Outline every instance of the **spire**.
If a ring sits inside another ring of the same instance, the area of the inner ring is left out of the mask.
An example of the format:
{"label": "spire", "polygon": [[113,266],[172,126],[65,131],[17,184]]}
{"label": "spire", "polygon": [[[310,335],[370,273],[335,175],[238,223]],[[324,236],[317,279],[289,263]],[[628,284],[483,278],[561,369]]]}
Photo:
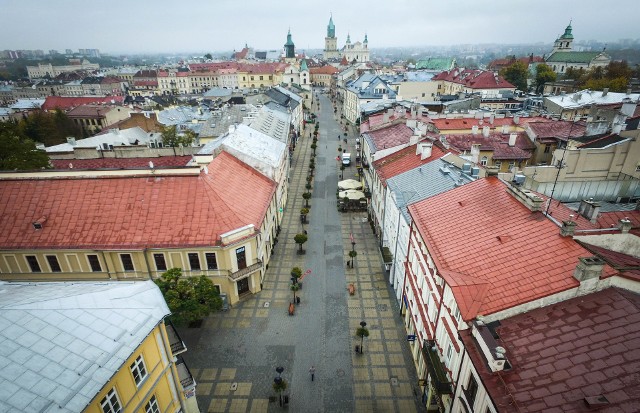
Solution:
{"label": "spire", "polygon": [[368,43],[368,40],[367,33],[365,33],[364,42],[362,43],[366,43],[364,44]]}
{"label": "spire", "polygon": [[306,59],[301,60],[300,71],[307,71],[309,70],[306,62]]}
{"label": "spire", "polygon": [[569,25],[565,28],[565,32],[564,33],[561,37],[563,39],[573,39],[571,22],[573,21],[571,19]]}
{"label": "spire", "polygon": [[332,14],[330,17],[329,23],[327,27],[327,37],[331,38],[335,37],[335,27],[332,18]]}
{"label": "spire", "polygon": [[346,40],[346,43],[349,44],[351,43],[350,37],[350,33],[349,32]]}

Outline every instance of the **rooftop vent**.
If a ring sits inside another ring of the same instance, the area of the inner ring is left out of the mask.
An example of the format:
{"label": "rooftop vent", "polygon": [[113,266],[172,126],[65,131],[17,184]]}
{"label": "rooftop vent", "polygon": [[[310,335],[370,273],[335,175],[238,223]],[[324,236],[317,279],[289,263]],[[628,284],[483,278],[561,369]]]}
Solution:
{"label": "rooftop vent", "polygon": [[513,183],[514,183],[519,186],[520,186],[525,182],[526,178],[526,176],[522,174],[517,174],[514,176]]}
{"label": "rooftop vent", "polygon": [[47,220],[47,218],[46,216],[42,216],[37,220],[32,223],[33,226],[35,230],[39,230],[43,229],[44,224]]}
{"label": "rooftop vent", "polygon": [[603,395],[599,395],[597,396],[585,397],[584,400],[585,404],[589,407],[598,407],[608,405],[610,404],[607,398]]}
{"label": "rooftop vent", "polygon": [[470,174],[471,172],[471,164],[469,163],[464,163],[462,166],[462,171],[465,173]]}
{"label": "rooftop vent", "polygon": [[471,168],[471,173],[472,177],[477,177],[479,176],[480,168],[475,166]]}
{"label": "rooftop vent", "polygon": [[446,175],[450,173],[450,171],[448,165],[442,165],[444,166],[440,167],[440,171],[444,174]]}

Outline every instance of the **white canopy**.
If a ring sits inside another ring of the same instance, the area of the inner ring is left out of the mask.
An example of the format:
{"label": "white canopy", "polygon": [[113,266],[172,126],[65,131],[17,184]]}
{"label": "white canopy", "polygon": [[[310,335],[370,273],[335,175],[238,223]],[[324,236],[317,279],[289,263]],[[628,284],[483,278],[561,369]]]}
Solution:
{"label": "white canopy", "polygon": [[363,185],[362,184],[362,183],[356,180],[352,179],[346,179],[348,180],[339,181],[338,184],[338,188],[342,190],[346,190],[361,189]]}

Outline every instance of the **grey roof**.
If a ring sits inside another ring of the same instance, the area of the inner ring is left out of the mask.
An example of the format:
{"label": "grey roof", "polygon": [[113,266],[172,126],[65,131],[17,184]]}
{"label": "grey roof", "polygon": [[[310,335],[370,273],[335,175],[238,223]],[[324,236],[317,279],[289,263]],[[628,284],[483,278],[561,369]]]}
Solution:
{"label": "grey roof", "polygon": [[223,135],[228,132],[230,125],[241,123],[243,119],[252,108],[251,105],[241,105],[223,105],[223,107],[217,110],[212,111],[210,116],[202,125],[200,132],[200,138],[216,138]]}
{"label": "grey roof", "polygon": [[289,108],[292,110],[296,108],[301,103],[302,99],[301,97],[281,87],[275,87],[267,90],[265,94],[268,98],[282,106]]}
{"label": "grey roof", "polygon": [[[409,224],[411,220],[407,210],[408,205],[431,197],[455,188],[462,178],[463,185],[470,182],[474,179],[460,172],[458,168],[440,158],[436,160],[429,162],[419,167],[395,176],[387,180],[387,188],[391,191],[402,214]],[[448,173],[441,172],[445,166]]]}
{"label": "grey roof", "polygon": [[45,103],[45,99],[19,99],[9,107],[18,110],[28,109],[41,108],[44,103]]}
{"label": "grey roof", "polygon": [[254,114],[254,118],[249,120],[248,125],[252,128],[257,130],[281,142],[288,143],[289,131],[289,126],[291,122],[291,115],[287,113],[269,106],[262,106],[256,114]]}
{"label": "grey roof", "polygon": [[405,72],[405,81],[418,82],[424,82],[429,81],[433,78],[434,74],[429,72],[423,71],[412,71],[408,72]]}
{"label": "grey roof", "polygon": [[190,123],[194,120],[199,121],[204,121],[210,117],[211,113],[208,111],[204,111],[198,108],[194,108],[189,106],[179,106],[165,109],[159,112],[157,116],[158,121],[164,125],[169,125],[169,126],[182,124],[186,123]]}
{"label": "grey roof", "polygon": [[[366,99],[382,99],[385,94],[391,99],[395,99],[396,93],[387,83],[382,77],[371,73],[365,73],[355,80],[348,82],[346,88],[356,94],[359,98]],[[384,89],[384,93],[376,93],[379,89]]]}
{"label": "grey roof", "polygon": [[152,281],[136,282],[117,281],[113,282],[78,282],[14,283],[0,282],[0,353],[0,412],[52,412],[61,413],[82,411],[120,368],[147,336],[170,312],[158,287]]}
{"label": "grey roof", "polygon": [[210,89],[202,95],[205,97],[226,97],[231,95],[233,90],[225,88],[215,87]]}

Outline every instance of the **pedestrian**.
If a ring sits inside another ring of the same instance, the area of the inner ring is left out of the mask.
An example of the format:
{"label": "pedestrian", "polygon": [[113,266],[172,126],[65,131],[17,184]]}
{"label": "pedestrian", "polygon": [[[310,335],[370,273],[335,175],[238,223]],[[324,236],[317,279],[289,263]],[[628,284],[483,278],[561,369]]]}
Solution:
{"label": "pedestrian", "polygon": [[311,376],[311,380],[314,381],[314,377],[315,373],[316,370],[314,366],[312,365],[310,369],[309,368],[309,372]]}

